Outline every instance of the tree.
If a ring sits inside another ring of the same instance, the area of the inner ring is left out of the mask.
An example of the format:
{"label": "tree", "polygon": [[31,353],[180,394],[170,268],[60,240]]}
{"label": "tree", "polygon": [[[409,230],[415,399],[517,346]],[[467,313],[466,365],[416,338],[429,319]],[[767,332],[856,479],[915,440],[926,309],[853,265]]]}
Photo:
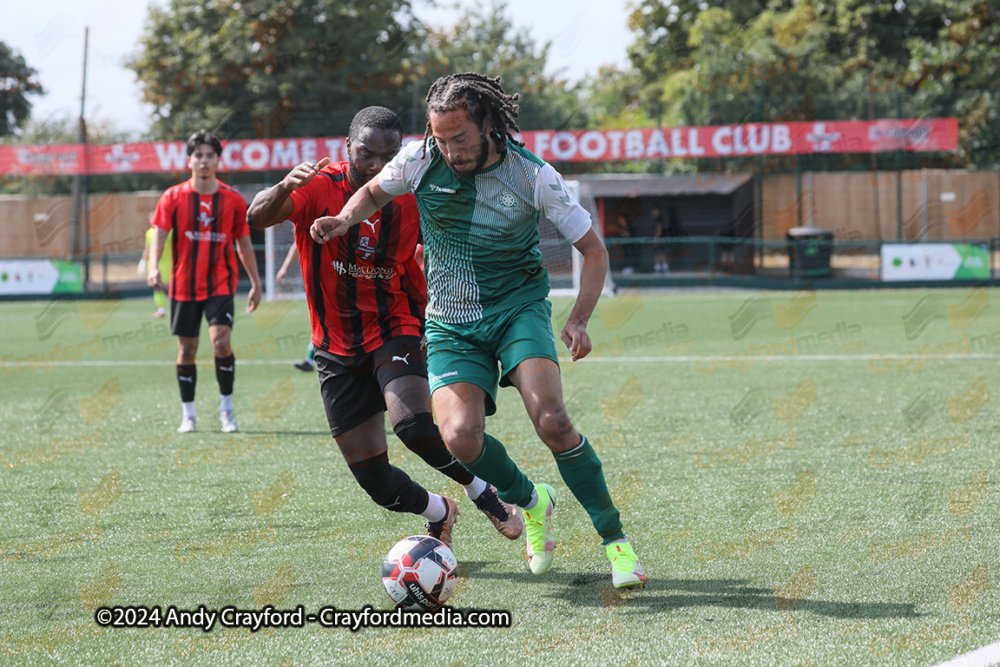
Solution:
{"label": "tree", "polygon": [[[742,123],[760,121],[959,116],[963,121],[960,139],[971,163],[997,164],[996,120],[990,120],[990,110],[999,103],[991,91],[993,74],[1000,65],[1000,14],[985,0],[923,0],[919,2],[854,0],[823,2],[819,0],[713,0],[694,3],[688,0],[643,0],[629,18],[636,40],[629,53],[639,81],[639,102],[646,116],[670,125]],[[826,165],[822,158],[809,158],[811,167]],[[899,156],[903,162],[915,156]]]}
{"label": "tree", "polygon": [[505,2],[495,1],[490,7],[463,10],[454,26],[429,30],[429,52],[443,67],[421,80],[423,97],[431,81],[444,73],[470,71],[494,77],[499,75],[506,91],[520,94],[518,124],[522,130],[530,130],[586,127],[588,118],[578,92],[570,83],[558,74],[546,74],[549,43],[538,46],[524,28],[516,28],[507,14]]}
{"label": "tree", "polygon": [[142,86],[143,100],[155,108],[153,135],[161,139],[180,139],[201,128],[213,130],[223,138],[344,135],[353,116],[361,107],[378,104],[399,110],[410,102],[410,93],[405,88],[405,58],[420,41],[409,0],[172,0],[165,10],[150,4],[146,27],[136,54],[127,62]]}
{"label": "tree", "polygon": [[0,42],[0,138],[14,135],[29,117],[31,108],[31,102],[28,96],[45,94],[44,90],[37,80],[37,71],[29,66],[21,55],[3,42]]}
{"label": "tree", "polygon": [[1000,97],[996,93],[995,73],[1000,65],[1000,13],[995,4],[980,0],[960,0],[956,2],[932,0],[924,13],[923,34],[906,35],[905,46],[911,57],[909,66],[904,75],[887,80],[883,83],[901,91],[901,110],[904,115],[937,117],[956,116],[959,120],[959,149],[957,153],[935,163],[930,166],[959,167],[970,165],[995,168],[1000,158],[1000,134],[997,120],[1000,115]]}
{"label": "tree", "polygon": [[582,83],[590,118],[590,127],[601,129],[619,129],[654,125],[657,115],[655,105],[650,105],[649,115],[640,102],[640,95],[642,88],[640,77],[635,70],[624,71],[612,66],[606,66],[601,68],[595,77]]}
{"label": "tree", "polygon": [[700,0],[641,0],[630,15],[628,25],[637,38],[629,50],[629,58],[645,84],[655,83],[663,72],[671,72],[681,68],[691,61],[692,46],[689,42],[690,33],[701,12],[713,8],[725,9],[734,25],[744,25],[767,6],[766,0],[714,0],[707,2]]}

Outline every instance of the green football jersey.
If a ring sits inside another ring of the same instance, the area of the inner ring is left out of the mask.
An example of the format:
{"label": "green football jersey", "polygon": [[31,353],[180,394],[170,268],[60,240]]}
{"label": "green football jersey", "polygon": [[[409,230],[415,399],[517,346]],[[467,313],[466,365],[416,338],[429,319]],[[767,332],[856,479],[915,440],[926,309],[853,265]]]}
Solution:
{"label": "green football jersey", "polygon": [[448,323],[468,323],[521,304],[548,296],[549,282],[539,246],[539,216],[546,216],[570,243],[575,243],[591,229],[591,218],[571,194],[562,178],[551,166],[527,150],[508,141],[504,158],[470,178],[460,178],[454,174],[435,145],[425,151],[422,142],[416,141],[406,145],[379,175],[379,184],[386,193],[396,196],[413,191],[419,209],[428,291],[427,318]]}

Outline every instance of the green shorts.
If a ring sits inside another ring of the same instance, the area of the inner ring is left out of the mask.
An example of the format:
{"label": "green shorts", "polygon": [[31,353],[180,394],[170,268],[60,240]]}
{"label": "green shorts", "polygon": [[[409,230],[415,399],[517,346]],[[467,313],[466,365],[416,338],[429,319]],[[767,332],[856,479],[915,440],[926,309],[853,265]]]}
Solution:
{"label": "green shorts", "polygon": [[487,393],[486,414],[491,415],[496,412],[496,398],[498,386],[511,386],[507,374],[523,361],[532,358],[546,358],[558,363],[551,317],[551,303],[545,299],[527,303],[469,324],[451,324],[430,320],[426,322],[428,373],[431,394],[439,387],[460,382],[468,382],[480,387]]}

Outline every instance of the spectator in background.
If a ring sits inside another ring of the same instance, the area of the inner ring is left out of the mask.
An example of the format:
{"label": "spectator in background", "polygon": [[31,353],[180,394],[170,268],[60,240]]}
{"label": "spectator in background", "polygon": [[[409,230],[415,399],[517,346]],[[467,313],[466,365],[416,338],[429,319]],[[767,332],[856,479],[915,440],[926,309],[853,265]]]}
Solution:
{"label": "spectator in background", "polygon": [[[654,272],[659,273],[669,273],[670,269],[668,261],[672,254],[675,256],[683,256],[684,253],[680,250],[680,246],[676,244],[659,243],[656,248],[656,252],[654,260]],[[671,207],[667,209],[667,214],[662,227],[662,237],[673,239],[680,236],[687,236],[686,232],[681,231],[675,208]]]}
{"label": "spectator in background", "polygon": [[650,239],[636,245],[638,250],[637,256],[638,262],[637,270],[644,273],[652,273],[656,262],[656,254],[659,249],[657,240],[663,236],[663,228],[662,213],[659,205],[653,204],[650,208],[639,215],[633,220],[630,229],[630,237],[638,239]]}
{"label": "spectator in background", "polygon": [[633,273],[632,258],[633,247],[629,244],[614,239],[626,239],[630,237],[630,231],[627,216],[623,213],[616,213],[609,218],[605,232],[605,238],[613,240],[606,242],[609,254],[610,269],[615,272],[619,272],[627,275]]}

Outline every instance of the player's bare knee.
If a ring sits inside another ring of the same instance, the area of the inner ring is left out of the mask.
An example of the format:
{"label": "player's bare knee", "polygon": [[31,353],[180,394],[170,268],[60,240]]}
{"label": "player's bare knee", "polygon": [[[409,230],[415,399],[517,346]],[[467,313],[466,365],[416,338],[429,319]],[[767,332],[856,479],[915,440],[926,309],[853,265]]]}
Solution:
{"label": "player's bare knee", "polygon": [[188,365],[195,364],[198,346],[197,343],[192,344],[188,343],[179,343],[177,363],[179,364]]}
{"label": "player's bare knee", "polygon": [[231,353],[231,337],[228,331],[212,336],[212,345],[216,357],[228,357]]}
{"label": "player's bare knee", "polygon": [[540,438],[548,445],[561,444],[576,434],[576,430],[564,408],[546,408],[539,410],[537,414],[533,416],[534,425]]}
{"label": "player's bare knee", "polygon": [[474,425],[457,423],[453,421],[443,423],[439,426],[442,438],[449,451],[460,461],[464,463],[469,463],[476,460],[481,452],[484,436],[484,432],[482,428]]}

